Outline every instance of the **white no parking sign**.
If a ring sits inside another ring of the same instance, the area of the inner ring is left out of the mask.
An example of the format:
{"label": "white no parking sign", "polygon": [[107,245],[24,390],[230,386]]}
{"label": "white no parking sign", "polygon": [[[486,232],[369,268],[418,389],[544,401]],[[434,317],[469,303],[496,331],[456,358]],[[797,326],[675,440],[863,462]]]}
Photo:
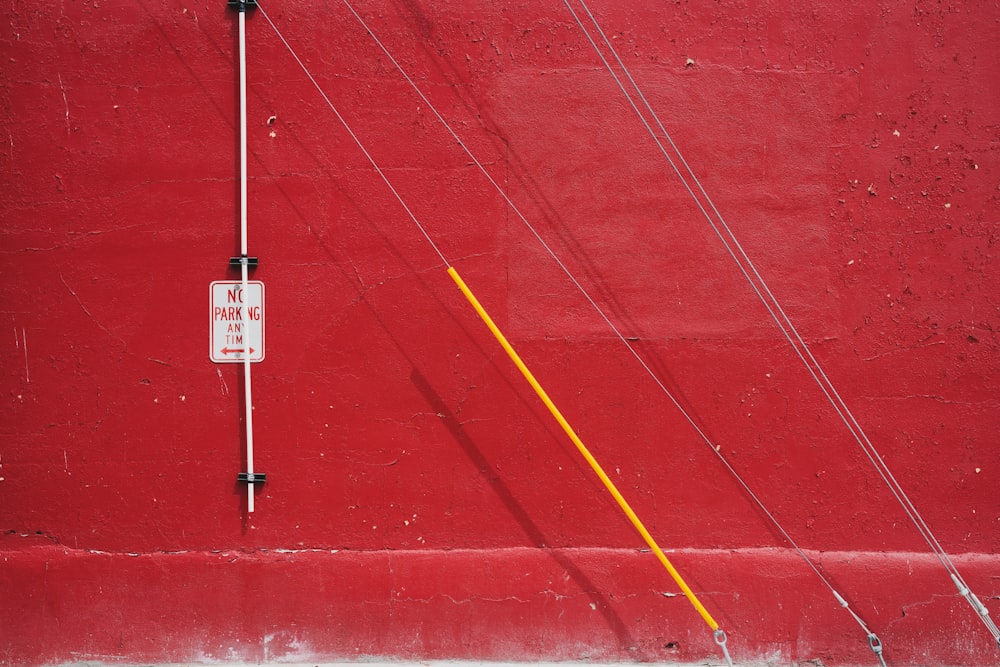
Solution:
{"label": "white no parking sign", "polygon": [[247,281],[245,291],[243,281],[215,281],[210,284],[210,360],[216,363],[243,363],[248,357],[251,362],[261,362],[264,357],[264,284],[259,281]]}

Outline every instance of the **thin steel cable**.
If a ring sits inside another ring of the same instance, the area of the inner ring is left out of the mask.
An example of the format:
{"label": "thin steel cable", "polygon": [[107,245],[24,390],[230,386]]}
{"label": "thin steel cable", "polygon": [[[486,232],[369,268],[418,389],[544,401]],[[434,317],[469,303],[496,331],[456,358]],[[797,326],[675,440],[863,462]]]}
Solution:
{"label": "thin steel cable", "polygon": [[[707,194],[637,85],[607,37],[585,3],[580,0],[599,33],[674,151],[718,218],[720,223],[746,262],[745,266],[691,187],[620,80],[571,6],[564,0],[567,7],[648,132],[747,281],[824,394],[905,511],[920,531],[939,560],[950,572],[954,572],[950,562],[942,559],[940,545],[935,546],[936,540],[905,495],[882,459],[862,431],[859,437],[860,427],[789,319]],[[747,265],[757,279],[757,283],[747,270]]]}
{"label": "thin steel cable", "polygon": [[[316,81],[312,74],[299,57],[278,28],[267,14],[265,10],[258,4],[261,13],[267,21],[271,28],[278,37],[312,83],[316,89],[344,127],[378,173],[387,186],[413,221],[441,259],[445,266],[451,266],[427,232],[423,226],[409,208],[370,154],[350,127],[344,118],[330,100]],[[625,339],[611,323],[597,305],[590,297],[565,266],[553,252],[519,211],[517,211],[519,215],[526,225],[531,229],[535,236],[543,246],[569,276],[581,291],[615,331],[631,350],[632,348]],[[450,127],[441,116],[433,105],[420,93],[421,97],[425,100],[438,118],[445,126],[466,152],[474,161],[479,168],[503,196],[509,205],[516,210],[514,204],[500,188],[496,181],[492,178],[479,161],[469,150],[457,135],[452,132]],[[721,647],[727,663],[731,666],[733,665],[732,659],[726,646],[726,636],[722,629],[716,624],[714,628],[716,641]],[[414,88],[419,92],[412,80],[408,77],[396,61],[393,58],[393,61]],[[683,414],[683,410],[673,397],[668,391],[667,394],[681,410]],[[348,3],[348,6],[360,22],[362,20]],[[647,370],[652,374],[648,367],[642,359],[637,356],[639,360]],[[369,29],[369,33],[377,40],[374,35]],[[393,57],[386,52],[391,59]],[[656,381],[659,385],[659,380]]]}
{"label": "thin steel cable", "polygon": [[[940,562],[950,574],[959,591],[970,603],[1000,646],[1000,633],[985,607],[971,591],[946,552],[879,453],[809,348],[704,188],[663,125],[659,118],[584,0],[579,1],[607,47],[689,175],[759,283],[759,288],[736,255],[663,147],[658,138],[583,24],[567,0],[562,0],[652,137],[688,191],[759,298],[857,442]],[[766,293],[771,302],[764,298],[761,289]]]}
{"label": "thin steel cable", "polygon": [[[850,431],[921,532],[935,553],[949,571],[953,572],[953,568],[936,539],[921,518],[856,420],[754,265],[688,164],[595,18],[583,0],[579,0],[603,40],[639,97],[712,210],[757,280],[753,280],[688,184],[631,98],[590,35],[568,3],[563,1],[612,75],[649,132],[720,239],[766,308]],[[767,299],[762,295],[761,288],[767,295]]]}
{"label": "thin steel cable", "polygon": [[[686,410],[666,387],[620,331],[527,219],[439,112],[354,8],[348,0],[342,0],[345,5],[417,94],[466,154],[494,187],[510,208],[524,224],[581,293],[679,411],[689,424],[709,447],[747,494],[775,526],[784,538],[828,588],[845,610],[852,616],[869,638],[876,637],[860,616],[852,609],[844,598],[795,541],[715,446]],[[680,178],[680,171],[671,163]],[[721,234],[716,230],[722,240]]]}
{"label": "thin steel cable", "polygon": [[388,178],[384,172],[334,105],[308,69],[271,19],[259,2],[257,7],[279,39],[283,44],[345,129],[399,203],[441,260],[446,267],[451,265],[447,259]]}
{"label": "thin steel cable", "polygon": [[[707,220],[727,251],[736,263],[772,317],[777,318],[769,304],[740,263],[732,249],[683,176],[672,158],[662,145],[654,132],[613,70],[572,7],[564,0],[566,6],[617,84],[666,159]],[[747,493],[754,499],[758,506],[771,520],[785,538],[830,591],[841,606],[845,609],[864,632],[873,650],[878,646],[877,656],[881,663],[885,664],[881,654],[881,643],[862,618],[850,607],[848,602],[836,589],[831,582],[818,568],[756,497],[740,476],[733,471],[735,477]],[[720,456],[720,460],[731,470],[730,463]]]}
{"label": "thin steel cable", "polygon": [[[348,132],[382,178],[386,185],[395,196],[401,205],[408,214],[413,222],[417,225],[421,232],[434,249],[453,275],[457,275],[446,259],[415,216],[407,206],[381,169],[349,126],[346,121],[326,95],[310,72],[264,10],[258,6],[263,15],[275,33],[279,38],[313,84],[344,127]],[[733,667],[733,662],[726,646],[726,637],[725,633],[698,602],[695,606],[713,629],[716,641],[721,646],[726,661],[729,666]],[[671,566],[666,567],[690,599],[693,595],[684,583],[675,572]],[[656,550],[659,555],[665,564],[669,562],[657,546]],[[640,531],[644,537],[651,541],[652,539],[644,529]],[[632,519],[635,515],[628,509],[629,518]],[[607,479],[602,470],[602,479]],[[621,494],[614,494],[617,500]],[[588,461],[592,460],[588,453]],[[490,179],[495,185],[495,182]]]}
{"label": "thin steel cable", "polygon": [[674,396],[626,338],[522,213],[443,117],[354,8],[348,0],[343,2],[384,54],[393,64],[456,142],[498,192],[510,208],[528,229],[619,339],[626,347],[694,430],[709,447],[731,475],[786,540],[828,588],[869,637],[874,634],[837,591],[832,584],[768,509]]}

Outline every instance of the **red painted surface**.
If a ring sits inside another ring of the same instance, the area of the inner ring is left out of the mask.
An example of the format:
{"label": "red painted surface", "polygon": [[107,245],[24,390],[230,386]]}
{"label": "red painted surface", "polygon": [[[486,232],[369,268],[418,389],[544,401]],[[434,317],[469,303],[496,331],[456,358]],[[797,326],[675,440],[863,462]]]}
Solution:
{"label": "red painted surface", "polygon": [[[67,661],[326,660],[356,657],[663,660],[717,656],[712,638],[456,290],[443,267],[260,14],[249,18],[250,246],[268,297],[266,361],[253,367],[257,469],[269,474],[250,518],[235,474],[243,469],[241,368],[207,359],[207,285],[234,276],[226,262],[238,249],[235,21],[224,2],[13,4],[2,21],[2,292],[0,495],[0,661],[10,665]],[[707,189],[939,540],[995,615],[998,596],[998,268],[994,257],[1000,192],[999,8],[964,2],[650,3],[595,3],[593,9]],[[467,2],[358,2],[358,9],[545,239],[638,349],[794,538],[811,553],[884,643],[890,664],[995,665],[997,648],[827,404],[639,124],[562,3]],[[661,543],[728,633],[736,660],[874,662],[858,627],[775,533],[688,425],[402,80],[344,7],[273,1],[267,12]]]}

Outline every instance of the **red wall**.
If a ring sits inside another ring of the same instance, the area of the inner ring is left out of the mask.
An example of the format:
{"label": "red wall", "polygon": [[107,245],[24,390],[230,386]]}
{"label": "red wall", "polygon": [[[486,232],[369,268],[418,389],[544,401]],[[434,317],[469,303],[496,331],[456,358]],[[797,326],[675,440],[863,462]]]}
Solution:
{"label": "red wall", "polygon": [[[160,2],[12,3],[0,22],[2,223],[0,465],[0,664],[30,665],[61,661],[329,660],[368,657],[667,661],[719,656],[711,636],[448,278],[441,263],[258,11],[249,20],[250,249],[267,290],[266,360],[253,366],[256,468],[269,476],[248,517],[243,487],[242,368],[208,359],[208,283],[238,277],[226,264],[238,250],[236,20],[224,3]],[[1000,8],[993,2],[597,2],[592,8],[702,182],[938,539],[995,615],[1000,591],[997,419],[1000,360],[997,228],[1000,191]],[[812,381],[645,132],[562,2],[357,2],[358,10],[525,215],[769,508],[883,641],[890,664],[995,665],[998,649]],[[728,635],[735,659],[875,664],[863,633],[761,513],[342,6],[273,0],[264,7],[453,265],[459,270]]]}

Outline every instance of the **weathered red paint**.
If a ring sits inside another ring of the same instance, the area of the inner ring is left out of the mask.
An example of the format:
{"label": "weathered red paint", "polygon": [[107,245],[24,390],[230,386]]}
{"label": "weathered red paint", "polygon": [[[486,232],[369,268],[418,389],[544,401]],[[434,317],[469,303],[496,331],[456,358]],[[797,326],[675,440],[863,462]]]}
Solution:
{"label": "weathered red paint", "polygon": [[[242,489],[241,368],[208,361],[206,295],[210,281],[236,278],[226,263],[238,250],[235,21],[224,2],[14,4],[2,21],[2,292],[3,443],[0,447],[0,662],[338,659],[355,657],[652,660],[693,659],[718,654],[711,637],[455,289],[437,258],[260,15],[249,17],[250,245],[268,292],[267,360],[254,367],[256,467],[269,475],[248,518]],[[976,2],[849,2],[775,7],[761,2],[594,3],[593,9],[718,206],[901,482],[980,597],[996,613],[999,497],[997,283],[999,9]],[[639,124],[562,3],[359,2],[357,8],[524,213],[790,532],[818,561],[882,640],[891,664],[996,664],[996,647],[822,397]],[[425,108],[344,8],[274,0],[266,9],[449,259],[459,270],[577,430],[728,633],[737,660],[872,662],[862,632],[755,509],[716,459]]]}

